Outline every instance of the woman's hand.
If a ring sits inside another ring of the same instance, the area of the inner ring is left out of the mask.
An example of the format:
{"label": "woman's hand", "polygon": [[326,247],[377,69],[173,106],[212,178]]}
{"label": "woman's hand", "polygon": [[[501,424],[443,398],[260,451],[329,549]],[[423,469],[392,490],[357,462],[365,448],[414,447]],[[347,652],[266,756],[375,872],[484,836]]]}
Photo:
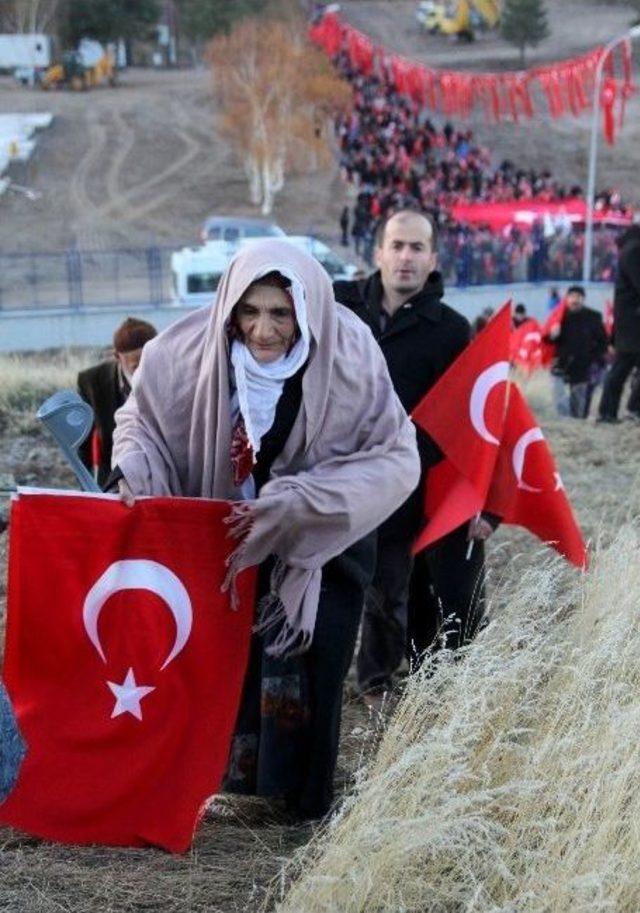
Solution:
{"label": "woman's hand", "polygon": [[253,523],[253,519],[251,505],[251,501],[242,501],[234,504],[229,514],[223,521],[229,528],[227,534],[227,538],[231,538],[237,540],[243,539],[249,532]]}
{"label": "woman's hand", "polygon": [[120,500],[128,507],[131,508],[135,505],[135,497],[127,483],[124,479],[120,479],[118,483],[118,488]]}

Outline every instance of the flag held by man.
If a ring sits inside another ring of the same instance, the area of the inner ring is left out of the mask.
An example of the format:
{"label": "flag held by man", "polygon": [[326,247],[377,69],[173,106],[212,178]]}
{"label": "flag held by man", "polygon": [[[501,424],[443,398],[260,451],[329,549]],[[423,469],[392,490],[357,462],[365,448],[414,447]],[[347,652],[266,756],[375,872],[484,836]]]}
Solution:
{"label": "flag held by man", "polygon": [[484,508],[508,523],[522,526],[555,549],[569,561],[579,567],[585,567],[587,562],[586,547],[549,447],[519,388],[511,383],[506,418],[492,482]]}
{"label": "flag held by man", "polygon": [[506,393],[509,370],[509,347],[511,328],[511,305],[509,301],[461,354],[413,411],[412,418],[438,445],[445,459],[430,471],[427,478],[426,507],[428,523],[415,544],[414,551],[418,552],[482,511],[491,480],[502,432],[506,407]]}
{"label": "flag held by man", "polygon": [[46,838],[65,842],[139,846],[151,844],[181,853],[189,847],[206,798],[218,791],[225,769],[245,671],[253,614],[254,572],[246,572],[239,580],[240,607],[234,611],[221,588],[229,546],[223,521],[230,511],[227,502],[161,498],[143,499],[130,510],[111,497],[44,493],[22,494],[12,503],[5,680],[28,751],[14,790],[0,810],[0,823]]}

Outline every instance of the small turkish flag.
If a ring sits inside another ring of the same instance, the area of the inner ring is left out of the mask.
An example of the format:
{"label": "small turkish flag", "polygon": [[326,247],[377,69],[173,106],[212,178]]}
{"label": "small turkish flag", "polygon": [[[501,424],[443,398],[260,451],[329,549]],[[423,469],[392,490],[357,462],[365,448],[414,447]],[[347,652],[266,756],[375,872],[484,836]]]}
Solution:
{"label": "small turkish flag", "polygon": [[233,611],[221,589],[230,542],[224,520],[231,508],[227,502],[171,498],[141,499],[129,510],[115,497],[21,492],[11,508],[7,631],[4,674],[27,750],[16,787],[0,811],[0,823],[46,838],[66,842],[131,846],[156,845],[179,853],[189,848],[204,802],[218,790],[225,770],[246,667],[253,616],[254,571],[246,572],[238,580],[240,609]]}
{"label": "small turkish flag", "polygon": [[513,331],[510,338],[510,361],[527,374],[531,374],[542,365],[542,334],[540,325],[535,319],[529,318]]}
{"label": "small turkish flag", "polygon": [[542,344],[541,363],[543,367],[548,367],[553,360],[555,353],[555,345],[551,342],[546,341],[545,337],[549,337],[556,328],[560,328],[568,307],[566,297],[563,297],[551,312],[542,327],[541,333],[543,338]]}
{"label": "small turkish flag", "polygon": [[429,521],[413,547],[416,553],[456,528],[482,510],[493,472],[503,428],[506,405],[506,392],[509,369],[509,343],[511,328],[511,306],[509,301],[460,355],[413,411],[412,418],[437,444],[445,456],[445,461],[429,471],[427,478],[425,509]]}
{"label": "small turkish flag", "polygon": [[585,567],[587,562],[586,547],[548,445],[519,388],[511,383],[506,419],[493,478],[484,509],[501,517],[504,522],[522,526],[553,547],[568,560],[579,567]]}

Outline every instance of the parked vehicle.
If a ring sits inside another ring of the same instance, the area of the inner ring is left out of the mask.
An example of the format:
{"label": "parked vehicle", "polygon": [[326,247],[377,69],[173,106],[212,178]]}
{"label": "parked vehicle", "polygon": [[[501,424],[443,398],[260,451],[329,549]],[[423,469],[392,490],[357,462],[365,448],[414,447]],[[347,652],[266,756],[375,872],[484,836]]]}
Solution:
{"label": "parked vehicle", "polygon": [[[328,245],[312,236],[301,236],[286,235],[286,241],[308,252],[323,265],[332,280],[351,280],[359,269],[355,265],[342,260]],[[240,244],[252,243],[250,238]]]}
{"label": "parked vehicle", "polygon": [[38,70],[43,70],[50,66],[52,59],[52,39],[44,34],[27,33],[29,34],[0,34],[0,70],[7,70],[12,72],[18,68],[32,68]]}
{"label": "parked vehicle", "polygon": [[201,233],[201,239],[204,245],[209,241],[217,241],[238,242],[244,238],[277,237],[282,237],[286,234],[282,228],[275,223],[268,220],[257,218],[244,218],[212,216],[205,220]]}
{"label": "parked vehicle", "polygon": [[[178,306],[196,307],[210,303],[214,300],[220,279],[232,257],[240,247],[254,243],[260,239],[246,237],[234,243],[222,240],[210,241],[199,248],[186,247],[173,253],[170,260],[172,281],[172,303]],[[332,280],[345,279],[352,279],[357,271],[357,267],[342,260],[324,243],[310,236],[283,236],[286,241],[306,251],[316,258],[325,268]]]}
{"label": "parked vehicle", "polygon": [[211,241],[199,248],[186,247],[179,251],[172,253],[170,262],[172,282],[172,303],[178,306],[191,306],[196,307],[210,303],[215,297],[219,281],[237,247],[224,241]]}

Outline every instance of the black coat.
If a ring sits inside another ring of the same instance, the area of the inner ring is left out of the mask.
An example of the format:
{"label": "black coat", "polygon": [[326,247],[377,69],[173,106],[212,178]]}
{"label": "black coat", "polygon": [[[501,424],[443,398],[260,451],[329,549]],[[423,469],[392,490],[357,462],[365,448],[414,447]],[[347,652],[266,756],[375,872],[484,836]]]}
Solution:
{"label": "black coat", "polygon": [[[467,319],[441,301],[444,289],[439,272],[431,273],[423,289],[414,296],[387,321],[384,330],[381,329],[381,306],[383,291],[379,272],[375,272],[365,281],[338,281],[333,285],[336,300],[351,309],[370,327],[384,354],[393,385],[404,408],[410,413],[466,346],[470,338],[470,327]],[[381,528],[380,533],[383,537],[396,537],[413,538],[420,528],[423,516],[422,489],[421,484],[411,497]],[[441,459],[442,453],[428,435],[417,428],[418,444],[424,477],[427,470]]]}
{"label": "black coat", "polygon": [[640,353],[640,225],[634,225],[626,231],[620,240],[620,251],[614,298],[614,326],[615,348],[618,353]]}
{"label": "black coat", "polygon": [[568,383],[575,384],[586,382],[589,378],[592,366],[603,362],[607,347],[607,338],[601,315],[593,309],[583,307],[576,311],[567,310],[562,320],[560,334],[555,340],[551,340],[555,345],[555,360],[553,373],[563,376]]}
{"label": "black coat", "polygon": [[[98,484],[103,487],[110,475],[111,467],[112,442],[115,425],[114,414],[124,403],[129,392],[127,382],[121,383],[118,367],[116,361],[107,361],[79,373],[77,383],[79,395],[94,409],[94,427],[99,432],[101,440],[101,458],[98,470]],[[79,449],[79,454],[84,464],[90,469],[92,468],[91,450],[91,434]]]}

